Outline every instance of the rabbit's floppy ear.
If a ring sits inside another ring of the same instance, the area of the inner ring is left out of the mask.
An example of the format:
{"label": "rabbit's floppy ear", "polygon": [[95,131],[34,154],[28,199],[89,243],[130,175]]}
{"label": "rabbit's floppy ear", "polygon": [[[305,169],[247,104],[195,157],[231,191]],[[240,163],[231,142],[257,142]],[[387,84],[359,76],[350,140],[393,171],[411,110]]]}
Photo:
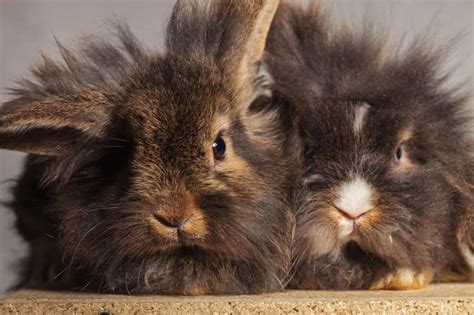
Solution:
{"label": "rabbit's floppy ear", "polygon": [[63,161],[92,152],[102,146],[111,125],[112,115],[116,107],[118,92],[128,81],[130,76],[128,69],[136,67],[145,59],[144,49],[126,25],[117,21],[114,25],[118,43],[111,42],[92,36],[83,37],[73,51],[56,41],[63,61],[54,61],[43,54],[43,62],[31,68],[32,78],[19,80],[16,87],[8,89],[15,99],[0,106],[0,148],[53,157],[57,157]]}
{"label": "rabbit's floppy ear", "polygon": [[81,149],[86,149],[103,139],[111,118],[113,106],[105,93],[95,91],[75,95],[59,96],[52,96],[39,100],[34,100],[24,97],[5,103],[0,108],[0,148],[48,156],[64,156]]}
{"label": "rabbit's floppy ear", "polygon": [[254,83],[258,83],[260,66],[264,53],[267,35],[279,4],[279,0],[257,0],[253,1],[245,0],[241,1],[229,0],[203,1],[179,0],[174,9],[167,31],[167,45],[169,50],[178,54],[191,57],[211,57],[230,80],[240,88],[254,87]]}

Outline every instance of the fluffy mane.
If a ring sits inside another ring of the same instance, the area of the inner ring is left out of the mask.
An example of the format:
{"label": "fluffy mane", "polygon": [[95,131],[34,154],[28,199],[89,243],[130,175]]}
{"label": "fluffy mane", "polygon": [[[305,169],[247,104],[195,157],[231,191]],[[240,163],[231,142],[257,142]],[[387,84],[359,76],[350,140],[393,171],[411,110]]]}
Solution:
{"label": "fluffy mane", "polygon": [[17,86],[8,90],[15,97],[31,100],[41,100],[47,97],[81,93],[88,90],[98,90],[110,92],[118,91],[127,82],[129,69],[138,64],[145,58],[145,50],[126,24],[115,22],[113,26],[117,40],[117,44],[94,36],[83,37],[75,49],[68,48],[56,39],[57,46],[62,60],[56,61],[45,55],[41,55],[43,59],[41,63],[31,68],[32,79],[24,78],[17,81]]}
{"label": "fluffy mane", "polygon": [[[274,20],[267,44],[269,67],[275,81],[276,89],[282,92],[301,113],[304,128],[325,120],[319,116],[324,110],[331,111],[330,105],[324,108],[324,104],[343,104],[366,103],[376,112],[380,110],[388,117],[392,117],[393,127],[388,123],[370,135],[379,139],[381,144],[393,133],[400,132],[395,127],[399,120],[405,120],[413,126],[417,138],[422,140],[422,148],[434,163],[424,168],[425,172],[439,175],[447,185],[444,191],[452,193],[450,217],[456,219],[458,246],[473,249],[474,213],[474,151],[472,101],[471,97],[472,87],[465,84],[453,85],[454,71],[448,66],[453,44],[459,37],[442,44],[436,44],[429,32],[421,32],[411,41],[397,42],[385,32],[378,30],[378,25],[367,19],[357,25],[346,25],[337,21],[321,1],[313,1],[306,7],[295,1],[287,1],[281,5]],[[308,131],[308,164],[312,163],[314,155],[310,149],[322,147],[324,140],[318,142],[318,137]],[[335,113],[333,122],[327,119],[327,124],[335,129],[344,129],[336,124],[340,121]],[[431,187],[434,201],[436,197],[435,187]],[[313,165],[317,169],[326,167],[321,165]],[[310,221],[302,218],[303,225]],[[336,152],[327,152],[330,157]],[[452,241],[454,234],[449,236]]]}
{"label": "fluffy mane", "polygon": [[[305,89],[323,97],[336,97],[350,99],[363,99],[367,101],[384,102],[392,99],[400,92],[418,98],[423,97],[449,97],[453,102],[460,103],[467,101],[465,96],[456,93],[460,86],[447,90],[443,87],[451,77],[451,73],[443,70],[452,46],[459,37],[443,45],[434,45],[429,32],[420,33],[405,45],[401,42],[395,42],[384,29],[380,30],[370,18],[363,23],[346,25],[336,21],[329,9],[317,1],[311,1],[307,8],[296,2],[284,2],[280,7],[274,22],[267,45],[271,61],[274,66],[272,70],[281,82],[287,82],[297,74],[303,73]],[[278,67],[279,63],[285,63],[286,67]]]}
{"label": "fluffy mane", "polygon": [[[391,107],[397,110],[402,110],[434,123],[425,127],[441,137],[446,146],[440,150],[446,157],[445,161],[458,161],[451,167],[471,174],[466,178],[470,184],[472,197],[472,174],[469,168],[474,163],[471,152],[474,152],[473,131],[472,99],[467,85],[449,86],[454,72],[446,66],[451,52],[452,41],[441,45],[433,44],[431,36],[425,32],[419,34],[407,45],[396,45],[386,33],[378,30],[376,25],[369,20],[358,25],[349,26],[336,22],[329,9],[317,1],[313,1],[306,7],[296,2],[287,1],[281,4],[273,23],[267,42],[268,60],[272,74],[276,82],[276,87],[290,98],[298,99],[300,95],[310,95],[314,97],[366,102],[376,107]],[[304,112],[310,108],[299,108]]]}

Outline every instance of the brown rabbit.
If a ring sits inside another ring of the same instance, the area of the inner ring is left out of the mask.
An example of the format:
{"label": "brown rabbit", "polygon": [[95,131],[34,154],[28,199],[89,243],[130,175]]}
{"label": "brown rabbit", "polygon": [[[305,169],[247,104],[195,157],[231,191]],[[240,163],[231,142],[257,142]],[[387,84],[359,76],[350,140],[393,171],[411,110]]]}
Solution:
{"label": "brown rabbit", "polygon": [[474,159],[473,124],[472,115],[465,109],[472,103],[466,93],[445,85],[448,78],[441,70],[446,57],[445,49],[436,49],[430,41],[418,39],[405,51],[386,48],[386,43],[368,24],[359,29],[334,25],[329,13],[319,1],[314,1],[306,8],[292,1],[281,5],[268,38],[269,66],[277,87],[302,114],[305,143],[305,173],[301,184],[301,206],[296,216],[295,274],[291,288],[332,289],[412,289],[422,287],[433,281],[443,280],[446,274],[456,273],[465,277],[474,266],[473,252],[474,246]]}
{"label": "brown rabbit", "polygon": [[32,253],[26,275],[27,285],[37,287],[85,288],[106,292],[181,294],[238,294],[282,290],[290,265],[290,247],[293,225],[288,201],[293,180],[290,165],[296,165],[292,121],[284,104],[280,105],[278,95],[271,96],[271,79],[265,71],[263,56],[266,36],[278,4],[272,0],[248,1],[219,0],[210,2],[177,1],[167,29],[167,50],[162,54],[148,53],[124,25],[118,27],[120,46],[95,39],[86,40],[75,53],[59,44],[64,64],[44,57],[44,62],[33,70],[35,81],[25,80],[14,91],[17,98],[4,104],[0,113],[0,144],[2,148],[30,153],[24,172],[14,189],[13,207],[18,217],[18,229],[31,245]]}

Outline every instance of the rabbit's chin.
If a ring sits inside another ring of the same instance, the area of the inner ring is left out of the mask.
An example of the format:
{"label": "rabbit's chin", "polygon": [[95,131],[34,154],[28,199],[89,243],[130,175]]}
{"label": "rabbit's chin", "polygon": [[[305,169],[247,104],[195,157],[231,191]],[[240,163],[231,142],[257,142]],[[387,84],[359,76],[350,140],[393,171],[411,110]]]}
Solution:
{"label": "rabbit's chin", "polygon": [[240,254],[231,250],[225,246],[220,246],[213,244],[208,244],[204,241],[200,240],[191,240],[187,239],[188,240],[178,241],[174,243],[164,245],[155,249],[154,255],[158,256],[169,257],[174,257],[179,258],[183,253],[187,253],[187,257],[200,256],[219,257],[231,260],[238,260],[247,259],[251,260],[255,257],[247,257],[244,252]]}
{"label": "rabbit's chin", "polygon": [[285,274],[282,268],[265,261],[254,261],[230,258],[226,255],[208,251],[196,246],[179,246],[148,257],[136,257],[132,260],[121,263],[116,269],[109,269],[104,272],[96,273],[97,281],[101,280],[102,275],[105,275],[102,291],[107,292],[119,292],[137,294],[178,294],[191,295],[214,294],[237,294],[259,292],[278,287],[275,279],[283,279]]}
{"label": "rabbit's chin", "polygon": [[321,256],[329,253],[338,254],[350,242],[354,242],[363,247],[365,238],[370,231],[373,230],[372,226],[376,225],[379,220],[379,216],[375,210],[368,213],[364,216],[356,219],[350,219],[340,214],[337,210],[330,208],[325,213],[323,217],[315,218],[312,222],[311,227],[300,237],[310,240],[319,240],[309,242],[314,246],[311,250],[314,256]]}
{"label": "rabbit's chin", "polygon": [[[333,218],[336,226],[336,245],[333,249],[333,254],[339,254],[345,251],[348,245],[353,244],[357,244],[360,252],[370,256],[375,257],[384,261],[390,265],[411,265],[413,261],[412,253],[415,251],[410,244],[417,244],[416,233],[414,233],[410,225],[404,224],[401,222],[394,223],[385,217],[381,210],[375,209],[356,219],[352,219],[341,216]],[[418,261],[424,261],[424,258],[418,258]],[[417,251],[423,250],[423,247],[419,247]]]}
{"label": "rabbit's chin", "polygon": [[340,215],[334,219],[336,222],[338,228],[337,230],[338,238],[341,244],[345,245],[349,242],[353,241],[357,243],[362,246],[366,238],[371,236],[371,231],[377,231],[376,227],[380,220],[380,216],[376,210],[374,210],[361,217],[354,219],[348,218]]}
{"label": "rabbit's chin", "polygon": [[401,247],[399,245],[407,240],[404,236],[412,234],[401,230],[401,226],[392,226],[384,220],[383,215],[379,209],[374,209],[359,218],[352,219],[340,214],[337,210],[331,208],[324,212],[324,217],[319,217],[312,221],[311,228],[306,231],[304,235],[300,235],[302,238],[314,240],[308,243],[312,244],[311,252],[313,257],[319,257],[327,254],[331,254],[337,256],[344,252],[348,244],[357,244],[360,250],[370,255],[376,256],[383,259],[393,260],[399,260]]}

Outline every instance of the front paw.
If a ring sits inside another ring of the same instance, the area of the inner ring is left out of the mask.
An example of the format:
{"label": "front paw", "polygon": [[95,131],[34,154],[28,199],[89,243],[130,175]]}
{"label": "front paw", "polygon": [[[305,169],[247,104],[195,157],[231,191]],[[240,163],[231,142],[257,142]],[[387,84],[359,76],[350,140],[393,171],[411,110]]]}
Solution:
{"label": "front paw", "polygon": [[429,269],[418,272],[408,268],[401,268],[397,270],[386,274],[376,280],[371,286],[370,290],[409,290],[420,289],[428,285],[432,281],[433,277],[433,273]]}

